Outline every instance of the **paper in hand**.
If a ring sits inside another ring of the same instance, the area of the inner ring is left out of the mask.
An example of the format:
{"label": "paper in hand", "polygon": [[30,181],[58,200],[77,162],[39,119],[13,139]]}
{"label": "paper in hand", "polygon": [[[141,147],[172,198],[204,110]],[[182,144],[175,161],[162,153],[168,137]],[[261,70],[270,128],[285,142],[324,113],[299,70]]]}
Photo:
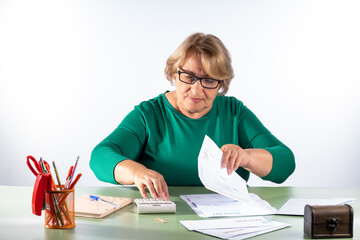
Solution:
{"label": "paper in hand", "polygon": [[249,197],[245,180],[239,176],[235,171],[229,176],[226,168],[221,168],[221,164],[222,152],[216,144],[207,136],[205,136],[200,152],[198,159],[198,163],[199,175],[201,181],[207,189],[217,192],[224,195],[237,200],[247,201],[250,199]]}
{"label": "paper in hand", "polygon": [[199,176],[201,181],[207,189],[208,189],[228,197],[234,199],[247,205],[249,211],[249,215],[259,215],[272,214],[277,210],[270,206],[267,201],[264,207],[264,201],[260,197],[258,201],[253,200],[254,198],[249,195],[247,188],[246,181],[241,177],[234,171],[232,174],[228,175],[226,168],[221,168],[221,162],[222,152],[216,144],[207,136],[205,136],[199,155],[198,160],[198,166]]}

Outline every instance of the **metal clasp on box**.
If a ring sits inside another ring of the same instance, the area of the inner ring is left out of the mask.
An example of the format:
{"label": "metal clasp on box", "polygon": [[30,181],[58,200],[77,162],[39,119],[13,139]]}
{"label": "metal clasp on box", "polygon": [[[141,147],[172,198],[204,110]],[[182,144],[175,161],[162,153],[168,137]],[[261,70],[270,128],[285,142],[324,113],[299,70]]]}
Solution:
{"label": "metal clasp on box", "polygon": [[331,231],[337,230],[336,229],[338,226],[338,219],[336,218],[331,218],[327,219],[327,229]]}

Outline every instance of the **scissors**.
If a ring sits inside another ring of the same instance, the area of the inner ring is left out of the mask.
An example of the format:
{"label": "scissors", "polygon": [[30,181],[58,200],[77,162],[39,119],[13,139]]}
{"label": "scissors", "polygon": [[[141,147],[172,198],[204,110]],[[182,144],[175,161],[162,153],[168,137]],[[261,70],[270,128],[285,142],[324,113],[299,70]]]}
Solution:
{"label": "scissors", "polygon": [[[35,176],[37,176],[43,174],[43,170],[41,166],[40,167],[40,162],[37,162],[35,158],[33,156],[29,155],[28,157],[27,155],[27,160],[26,162],[29,168]],[[32,161],[32,165],[31,163]]]}
{"label": "scissors", "polygon": [[[38,163],[35,158],[33,156],[29,155],[28,157],[27,155],[27,161],[26,161],[29,168],[35,176],[41,175],[46,173],[50,172],[50,168],[49,164],[45,161],[40,160]],[[44,165],[45,168],[42,167],[42,165]],[[31,163],[32,161],[33,165]],[[43,164],[42,163],[40,162],[43,162]],[[34,164],[34,168],[33,166]]]}
{"label": "scissors", "polygon": [[50,179],[51,181],[50,168],[47,162],[40,160],[38,163],[36,160],[33,156],[29,155],[26,162],[28,166],[32,173],[36,176],[36,180],[34,186],[32,200],[32,210],[34,214],[40,216],[43,205],[45,194],[45,192],[49,187],[51,183]]}

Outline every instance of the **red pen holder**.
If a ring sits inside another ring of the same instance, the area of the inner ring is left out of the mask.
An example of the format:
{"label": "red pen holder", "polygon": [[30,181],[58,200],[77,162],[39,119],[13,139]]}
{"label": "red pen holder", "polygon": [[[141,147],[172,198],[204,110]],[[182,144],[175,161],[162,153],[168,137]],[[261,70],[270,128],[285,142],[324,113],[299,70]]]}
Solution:
{"label": "red pen holder", "polygon": [[74,196],[74,188],[69,190],[59,190],[55,191],[51,190],[47,190],[45,194],[46,203],[45,206],[45,227],[47,228],[62,229],[66,229],[75,227],[75,219]]}

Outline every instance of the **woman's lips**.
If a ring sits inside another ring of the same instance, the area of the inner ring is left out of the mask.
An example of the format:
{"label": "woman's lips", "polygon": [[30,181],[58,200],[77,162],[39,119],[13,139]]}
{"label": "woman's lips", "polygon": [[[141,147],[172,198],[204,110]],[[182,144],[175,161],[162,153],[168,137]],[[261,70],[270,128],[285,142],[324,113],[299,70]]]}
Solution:
{"label": "woman's lips", "polygon": [[197,103],[201,101],[202,99],[203,98],[189,97],[189,100],[195,103]]}

